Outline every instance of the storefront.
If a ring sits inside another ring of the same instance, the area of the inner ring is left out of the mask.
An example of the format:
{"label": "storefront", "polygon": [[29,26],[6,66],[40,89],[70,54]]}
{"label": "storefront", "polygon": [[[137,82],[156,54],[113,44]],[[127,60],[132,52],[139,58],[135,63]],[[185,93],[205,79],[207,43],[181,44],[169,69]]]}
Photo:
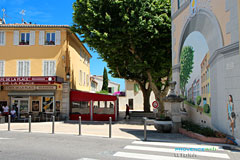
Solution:
{"label": "storefront", "polygon": [[63,79],[59,77],[5,77],[0,79],[0,83],[1,87],[0,94],[0,105],[4,106],[8,105],[10,109],[14,108],[16,110],[18,119],[23,119],[31,113],[33,118],[41,115],[39,114],[44,114],[43,118],[47,119],[46,118],[47,114],[52,115],[56,113],[60,116],[61,109],[62,93],[62,85]]}
{"label": "storefront", "polygon": [[71,105],[70,110],[70,120],[78,120],[80,115],[83,120],[104,121],[108,121],[111,116],[113,121],[117,120],[118,115],[117,98],[116,96],[106,95],[93,93],[78,91],[74,91],[74,90],[70,92],[70,101]]}

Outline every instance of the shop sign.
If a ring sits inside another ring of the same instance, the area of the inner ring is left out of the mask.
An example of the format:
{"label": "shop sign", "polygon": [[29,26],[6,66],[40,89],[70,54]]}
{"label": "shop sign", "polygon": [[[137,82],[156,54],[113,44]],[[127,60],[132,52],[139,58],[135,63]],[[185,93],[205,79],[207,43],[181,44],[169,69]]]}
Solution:
{"label": "shop sign", "polygon": [[0,79],[0,83],[15,83],[26,82],[30,83],[31,82],[54,82],[56,81],[56,77],[50,77],[46,76],[48,77],[1,77]]}
{"label": "shop sign", "polygon": [[31,90],[31,91],[34,90],[56,90],[57,89],[56,86],[52,85],[50,86],[4,86],[4,90],[28,90],[26,91]]}

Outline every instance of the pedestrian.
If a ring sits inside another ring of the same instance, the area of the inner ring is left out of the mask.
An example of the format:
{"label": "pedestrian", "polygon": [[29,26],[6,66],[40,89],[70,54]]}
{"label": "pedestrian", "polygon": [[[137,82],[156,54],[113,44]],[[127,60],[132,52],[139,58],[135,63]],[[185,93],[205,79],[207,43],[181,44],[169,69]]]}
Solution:
{"label": "pedestrian", "polygon": [[234,106],[233,99],[232,95],[229,95],[229,97],[227,105],[227,111],[228,115],[227,113],[228,119],[230,122],[230,126],[229,124],[230,130],[232,132],[232,136],[234,136],[235,121],[236,116],[235,118]]}
{"label": "pedestrian", "polygon": [[128,104],[126,104],[126,114],[124,119],[127,119],[127,115],[129,120],[130,118],[130,111],[129,113],[130,108]]}
{"label": "pedestrian", "polygon": [[5,120],[7,121],[9,113],[9,107],[7,106],[3,106],[3,116],[5,116]]}
{"label": "pedestrian", "polygon": [[11,112],[10,112],[12,120],[14,121],[16,117],[16,112],[14,108],[12,108]]}

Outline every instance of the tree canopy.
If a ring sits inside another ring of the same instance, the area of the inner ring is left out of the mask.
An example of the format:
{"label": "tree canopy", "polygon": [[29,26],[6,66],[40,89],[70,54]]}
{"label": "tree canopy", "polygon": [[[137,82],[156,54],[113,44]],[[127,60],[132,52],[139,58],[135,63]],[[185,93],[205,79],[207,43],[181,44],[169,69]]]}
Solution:
{"label": "tree canopy", "polygon": [[166,88],[166,82],[171,72],[171,4],[170,0],[147,0],[143,1],[131,0],[77,0],[73,5],[74,10],[73,17],[74,23],[72,27],[73,31],[78,33],[81,37],[82,41],[87,43],[90,47],[94,48],[108,65],[114,75],[120,73],[120,68],[125,66],[130,80],[132,74],[147,76],[150,85],[154,92],[157,100],[161,102],[161,95]]}
{"label": "tree canopy", "polygon": [[190,74],[192,73],[194,61],[193,63],[194,53],[194,51],[192,46],[185,46],[182,50],[180,57],[180,88],[182,89],[183,95],[184,93],[185,87],[188,82],[188,81],[190,78]]}

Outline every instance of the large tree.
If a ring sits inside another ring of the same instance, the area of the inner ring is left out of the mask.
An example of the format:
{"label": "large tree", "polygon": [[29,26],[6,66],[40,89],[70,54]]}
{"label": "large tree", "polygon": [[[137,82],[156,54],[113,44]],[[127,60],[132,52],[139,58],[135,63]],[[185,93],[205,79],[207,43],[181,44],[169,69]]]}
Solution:
{"label": "large tree", "polygon": [[[113,77],[122,78],[126,79],[127,80],[132,80],[138,83],[141,89],[143,96],[143,100],[144,112],[150,112],[150,104],[149,102],[152,89],[151,88],[148,81],[148,78],[145,72],[143,70],[139,75],[139,71],[137,71],[135,65],[136,65],[134,59],[128,53],[128,57],[116,56],[115,56],[108,60],[108,67],[111,69],[110,72]],[[127,58],[127,62],[126,60]]]}
{"label": "large tree", "polygon": [[194,51],[192,46],[187,46],[183,47],[180,57],[180,86],[182,93],[183,97],[184,95],[186,84],[187,84],[189,79],[190,79],[190,74],[192,73],[194,61],[193,62],[194,55]]}
{"label": "large tree", "polygon": [[103,77],[103,82],[102,87],[102,91],[108,91],[108,74],[106,69],[104,66]]}
{"label": "large tree", "polygon": [[74,23],[72,27],[72,31],[79,33],[83,42],[86,42],[89,46],[94,48],[107,63],[115,56],[121,57],[125,57],[124,61],[117,62],[121,65],[132,63],[136,64],[134,70],[139,74],[143,73],[147,75],[148,80],[157,100],[160,102],[161,111],[163,111],[163,103],[162,99],[166,94],[167,82],[171,73],[171,5],[170,0],[146,0],[142,1],[130,0],[76,0],[73,6],[74,9],[73,18]]}

